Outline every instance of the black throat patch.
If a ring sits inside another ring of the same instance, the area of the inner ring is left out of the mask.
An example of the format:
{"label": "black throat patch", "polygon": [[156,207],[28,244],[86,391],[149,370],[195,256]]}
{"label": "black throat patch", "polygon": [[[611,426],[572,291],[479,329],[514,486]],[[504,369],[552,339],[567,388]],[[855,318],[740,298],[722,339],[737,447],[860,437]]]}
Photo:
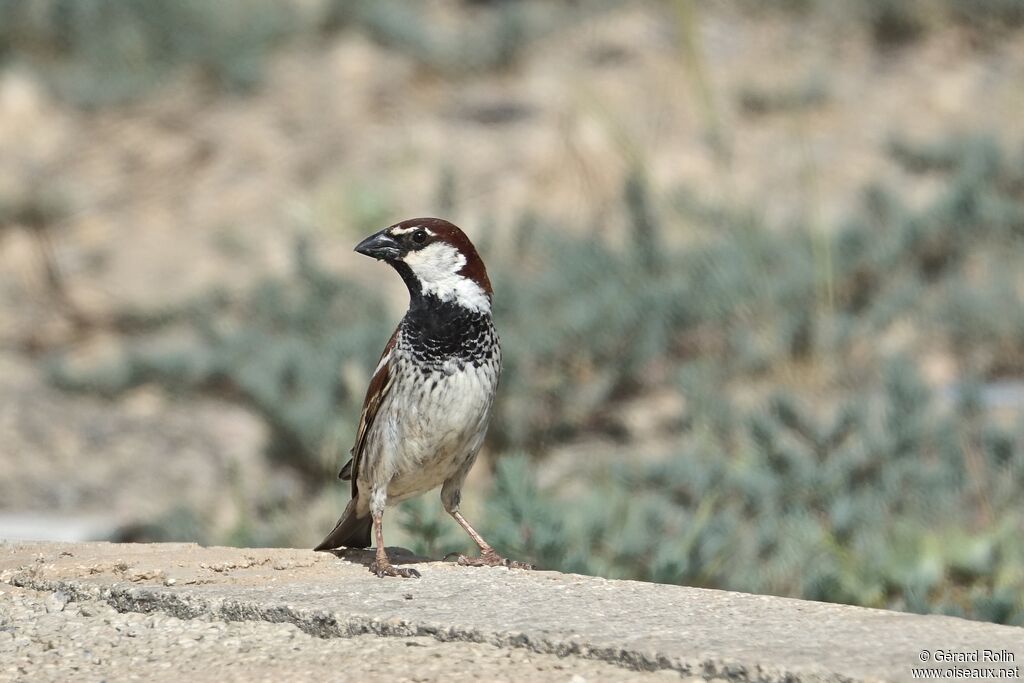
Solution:
{"label": "black throat patch", "polygon": [[471,364],[477,367],[496,360],[498,341],[489,312],[472,311],[451,301],[443,301],[432,295],[414,294],[410,288],[411,299],[409,309],[400,324],[403,340],[418,361],[434,365],[450,360],[460,361],[459,365]]}

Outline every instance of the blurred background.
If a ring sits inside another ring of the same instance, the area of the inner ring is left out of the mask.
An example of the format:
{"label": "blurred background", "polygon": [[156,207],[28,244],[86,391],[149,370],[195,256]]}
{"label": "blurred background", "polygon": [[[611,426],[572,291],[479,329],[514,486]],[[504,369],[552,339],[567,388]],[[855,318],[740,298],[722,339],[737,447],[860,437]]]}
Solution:
{"label": "blurred background", "polygon": [[[366,382],[407,298],[393,272],[350,251],[360,237],[403,218],[436,214],[462,225],[481,249],[496,287],[495,310],[507,360],[486,449],[467,486],[464,511],[502,552],[543,568],[1024,623],[1024,0],[640,0],[633,2],[543,0],[0,0],[0,537],[312,546],[331,528],[349,494],[335,474],[347,458]],[[439,557],[469,545],[432,494],[388,513],[387,542]]]}

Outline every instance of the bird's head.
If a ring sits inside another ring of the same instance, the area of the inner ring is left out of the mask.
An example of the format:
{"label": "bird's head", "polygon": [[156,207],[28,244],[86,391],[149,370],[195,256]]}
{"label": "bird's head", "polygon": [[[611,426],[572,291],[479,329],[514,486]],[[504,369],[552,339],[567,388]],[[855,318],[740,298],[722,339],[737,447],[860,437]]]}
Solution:
{"label": "bird's head", "polygon": [[403,221],[382,230],[366,238],[354,248],[357,252],[386,262],[397,270],[409,288],[412,296],[434,297],[443,302],[452,302],[472,310],[490,312],[492,292],[486,269],[475,248],[463,231],[448,221],[436,218],[417,218]]}

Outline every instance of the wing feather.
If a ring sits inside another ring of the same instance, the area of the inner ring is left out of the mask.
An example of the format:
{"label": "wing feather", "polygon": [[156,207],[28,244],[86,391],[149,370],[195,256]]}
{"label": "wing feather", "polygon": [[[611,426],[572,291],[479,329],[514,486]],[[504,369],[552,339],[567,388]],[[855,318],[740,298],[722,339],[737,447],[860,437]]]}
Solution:
{"label": "wing feather", "polygon": [[378,412],[394,382],[394,374],[392,370],[393,350],[395,346],[399,329],[396,329],[385,347],[373,376],[369,384],[359,419],[355,444],[351,451],[353,459],[344,467],[339,475],[342,479],[351,478],[352,496],[357,497],[357,483],[361,461],[367,438]]}

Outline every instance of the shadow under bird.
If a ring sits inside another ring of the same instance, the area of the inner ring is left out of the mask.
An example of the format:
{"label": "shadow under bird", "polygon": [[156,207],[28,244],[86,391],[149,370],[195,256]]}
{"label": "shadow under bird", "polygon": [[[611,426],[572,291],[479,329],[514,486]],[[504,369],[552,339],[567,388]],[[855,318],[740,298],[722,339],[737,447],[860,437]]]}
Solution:
{"label": "shadow under bird", "polygon": [[397,271],[409,290],[410,307],[387,343],[370,382],[360,416],[352,458],[342,469],[338,477],[351,481],[352,498],[332,531],[314,550],[370,547],[372,532],[377,550],[369,570],[379,576],[419,577],[417,570],[392,566],[383,545],[382,520],[385,507],[440,487],[443,507],[480,547],[480,557],[459,556],[460,565],[529,568],[526,564],[501,558],[460,513],[461,489],[483,443],[500,374],[501,350],[491,315],[492,290],[484,264],[467,236],[451,222],[435,218],[417,218],[398,223],[368,237],[355,247],[355,251],[385,262]]}

